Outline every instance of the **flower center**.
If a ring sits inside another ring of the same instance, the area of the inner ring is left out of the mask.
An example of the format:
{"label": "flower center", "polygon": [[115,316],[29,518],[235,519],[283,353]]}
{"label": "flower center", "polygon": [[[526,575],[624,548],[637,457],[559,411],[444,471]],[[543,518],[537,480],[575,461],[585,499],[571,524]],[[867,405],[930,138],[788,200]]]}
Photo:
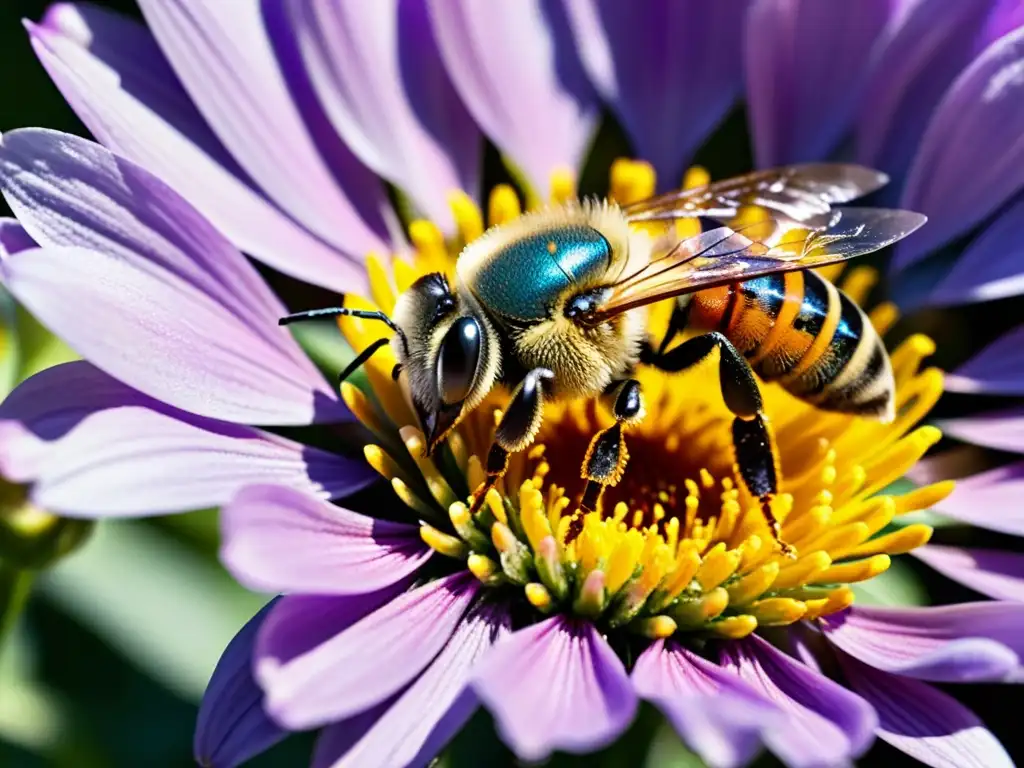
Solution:
{"label": "flower center", "polygon": [[[815,409],[772,384],[762,386],[766,410],[773,428],[782,481],[771,508],[796,556],[783,554],[775,544],[759,504],[736,480],[730,429],[731,415],[722,402],[714,359],[678,375],[642,368],[636,373],[646,397],[647,419],[625,433],[630,462],[620,482],[607,489],[596,512],[584,513],[578,506],[583,486],[579,471],[592,437],[612,420],[597,404],[579,401],[549,404],[534,446],[512,458],[504,480],[472,515],[469,495],[484,482],[484,462],[507,392],[491,395],[450,435],[448,448],[432,460],[423,456],[424,438],[399,386],[390,379],[390,352],[368,363],[369,392],[344,384],[343,398],[379,441],[365,449],[368,460],[420,519],[422,537],[435,551],[461,562],[486,586],[520,595],[541,615],[559,611],[588,617],[607,629],[658,638],[684,632],[739,639],[758,628],[817,618],[849,606],[855,598],[849,584],[872,578],[889,568],[890,557],[926,543],[932,530],[923,524],[898,525],[900,515],[931,506],[953,490],[948,481],[895,496],[884,492],[940,438],[934,427],[913,428],[942,394],[942,374],[920,366],[935,347],[929,339],[916,335],[891,354],[897,389],[897,416],[891,424]],[[455,253],[483,231],[483,215],[466,197],[452,199],[461,236],[451,244],[428,222],[414,222],[409,232],[416,249],[413,262],[393,259],[393,280],[375,256],[368,261],[373,299],[378,307],[390,312],[398,294],[426,271],[452,272]],[[620,160],[613,167],[610,195],[623,204],[653,193],[654,174],[646,164]],[[518,201],[512,190],[500,186],[490,196],[489,223],[501,223],[519,215]],[[864,298],[875,276],[871,269],[850,269],[841,285],[856,302]],[[339,324],[354,349],[364,348],[379,331],[346,317]],[[649,322],[652,337],[660,338],[672,307],[654,306]],[[895,319],[894,308],[882,304],[870,316],[882,333]],[[562,177],[554,187],[556,202],[574,193]],[[706,184],[706,173],[690,170],[687,185]],[[693,234],[688,223],[678,226],[680,237]]]}

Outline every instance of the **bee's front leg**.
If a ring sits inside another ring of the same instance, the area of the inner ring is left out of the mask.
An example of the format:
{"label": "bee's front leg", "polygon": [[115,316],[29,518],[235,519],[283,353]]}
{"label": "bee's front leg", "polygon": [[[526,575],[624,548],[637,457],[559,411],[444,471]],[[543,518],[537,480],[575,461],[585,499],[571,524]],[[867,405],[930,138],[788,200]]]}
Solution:
{"label": "bee's front leg", "polygon": [[774,515],[771,504],[777,493],[779,470],[774,444],[763,408],[762,397],[754,374],[748,362],[725,336],[717,331],[690,339],[667,353],[648,354],[642,361],[665,371],[678,372],[700,363],[717,347],[720,351],[720,384],[725,404],[735,416],[732,427],[732,434],[736,462],[741,478],[752,495],[758,497],[762,512],[773,536],[784,553],[794,555],[792,547],[780,539],[780,525]]}
{"label": "bee's front leg", "polygon": [[506,473],[511,455],[525,450],[533,441],[542,424],[544,399],[543,382],[554,378],[553,372],[545,368],[535,368],[528,373],[516,388],[495,432],[494,439],[486,460],[486,479],[474,493],[471,512],[475,513],[481,506],[487,493]]}
{"label": "bee's front leg", "polygon": [[[627,379],[613,384],[606,393],[612,400],[612,413],[617,423],[599,432],[592,440],[586,454],[581,470],[581,476],[586,482],[580,506],[583,512],[590,512],[596,509],[605,488],[617,484],[624,472],[629,457],[623,433],[624,428],[637,424],[644,418],[645,412],[640,384],[634,379]],[[576,520],[571,524],[567,539],[571,541],[579,532],[581,520]]]}

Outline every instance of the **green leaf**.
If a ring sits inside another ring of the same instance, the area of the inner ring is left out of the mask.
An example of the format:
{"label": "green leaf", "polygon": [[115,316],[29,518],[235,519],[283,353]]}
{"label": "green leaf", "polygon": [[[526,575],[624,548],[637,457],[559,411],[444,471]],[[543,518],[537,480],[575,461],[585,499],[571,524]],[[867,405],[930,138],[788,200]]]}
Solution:
{"label": "green leaf", "polygon": [[79,359],[79,355],[60,339],[45,328],[19,304],[16,310],[16,326],[21,352],[20,362],[16,378],[19,382],[40,371],[58,364]]}
{"label": "green leaf", "polygon": [[663,720],[653,735],[644,765],[647,768],[704,768],[705,764],[698,755],[689,750],[669,723]]}
{"label": "green leaf", "polygon": [[267,598],[250,593],[233,581],[222,569],[180,544],[140,523],[116,521],[99,525],[89,545],[41,576],[38,588],[62,609],[89,628],[148,675],[188,701],[199,701],[220,654],[238,629],[265,603]]}

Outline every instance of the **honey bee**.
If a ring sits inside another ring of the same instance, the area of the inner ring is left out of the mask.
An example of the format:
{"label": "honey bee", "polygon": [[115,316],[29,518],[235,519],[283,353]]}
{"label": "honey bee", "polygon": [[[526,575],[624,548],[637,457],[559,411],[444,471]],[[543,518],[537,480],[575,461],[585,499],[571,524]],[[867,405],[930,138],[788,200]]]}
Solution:
{"label": "honey bee", "polygon": [[[910,234],[926,221],[922,214],[901,210],[835,207],[882,187],[885,175],[853,164],[808,164],[768,170],[652,198],[623,207],[610,202],[573,202],[537,211],[491,229],[465,247],[457,259],[455,286],[440,272],[422,277],[399,297],[392,315],[337,307],[282,317],[281,324],[314,317],[347,315],[380,320],[392,328],[396,370],[421,421],[429,452],[499,383],[512,391],[486,459],[486,480],[473,496],[476,506],[505,473],[511,455],[527,449],[540,429],[546,402],[569,398],[606,398],[616,423],[594,435],[582,465],[581,509],[594,511],[604,489],[622,478],[628,456],[623,432],[644,418],[643,396],[634,371],[642,364],[677,373],[720,351],[719,378],[724,402],[734,416],[732,434],[739,476],[760,505],[776,541],[784,548],[770,504],[778,489],[778,467],[755,372],[765,381],[776,381],[796,396],[820,408],[892,420],[895,384],[886,348],[859,306],[811,269],[879,250]],[[648,339],[646,307],[669,298],[676,301],[667,337]],[[696,218],[715,222],[698,235],[679,239],[674,222]],[[389,340],[384,337],[363,351],[341,375],[345,377]],[[670,348],[672,338],[687,327],[705,332]],[[664,234],[648,235],[648,222],[665,222]],[[742,214],[753,210],[762,214],[744,225]]]}

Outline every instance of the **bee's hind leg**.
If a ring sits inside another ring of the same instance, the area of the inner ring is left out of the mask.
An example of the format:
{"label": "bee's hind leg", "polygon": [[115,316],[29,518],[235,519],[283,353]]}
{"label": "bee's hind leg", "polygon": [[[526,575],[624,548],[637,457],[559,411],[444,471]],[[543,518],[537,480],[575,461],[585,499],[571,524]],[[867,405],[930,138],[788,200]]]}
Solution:
{"label": "bee's hind leg", "polygon": [[486,461],[486,479],[474,493],[471,512],[475,513],[481,506],[488,492],[506,473],[511,455],[525,450],[533,441],[542,424],[544,397],[544,381],[554,379],[553,372],[545,368],[535,368],[529,372],[515,389],[498,425]]}
{"label": "bee's hind leg", "polygon": [[778,491],[779,468],[773,441],[763,409],[763,400],[754,374],[748,362],[725,336],[718,332],[712,332],[688,340],[667,353],[646,354],[642,361],[667,372],[679,372],[700,363],[717,347],[720,351],[720,384],[725,404],[735,416],[732,426],[732,435],[736,461],[741,478],[750,492],[759,499],[762,512],[773,536],[785,554],[794,554],[791,546],[782,541],[780,525],[773,513],[771,503]]}
{"label": "bee's hind leg", "polygon": [[[634,379],[627,379],[613,384],[605,394],[611,398],[615,424],[599,432],[590,443],[581,468],[581,476],[586,482],[580,505],[582,512],[590,512],[596,509],[605,488],[617,484],[624,472],[629,457],[623,432],[625,428],[638,424],[644,417],[645,413],[640,383]],[[570,524],[567,541],[571,541],[579,534],[582,524],[582,517],[576,517]]]}

